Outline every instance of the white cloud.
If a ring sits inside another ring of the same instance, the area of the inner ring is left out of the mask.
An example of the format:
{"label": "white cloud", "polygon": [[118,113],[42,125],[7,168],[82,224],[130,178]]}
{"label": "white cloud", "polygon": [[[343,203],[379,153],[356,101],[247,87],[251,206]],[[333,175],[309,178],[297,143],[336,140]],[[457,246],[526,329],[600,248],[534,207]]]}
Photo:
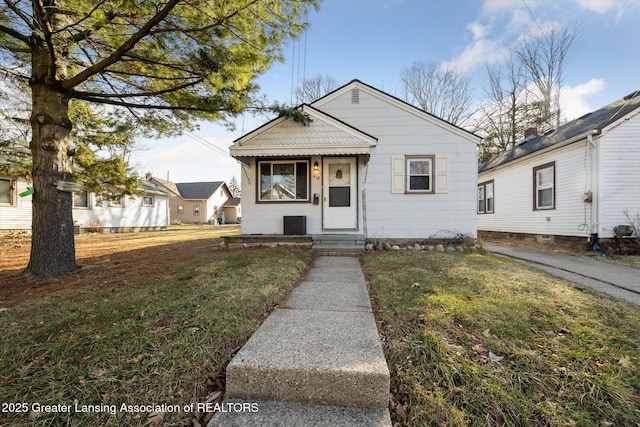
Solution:
{"label": "white cloud", "polygon": [[467,24],[467,28],[473,35],[473,40],[483,39],[489,32],[490,30],[490,26],[488,25],[484,25],[479,22],[474,22],[468,25]]}
{"label": "white cloud", "polygon": [[576,86],[564,86],[561,91],[560,102],[563,114],[567,120],[572,120],[582,116],[594,110],[594,108],[589,106],[585,98],[599,93],[605,88],[606,84],[603,79],[592,79],[587,82]]}
{"label": "white cloud", "polygon": [[485,64],[494,64],[502,61],[508,56],[508,50],[503,46],[501,42],[496,40],[480,39],[465,48],[463,52],[457,57],[442,64],[446,67],[451,68],[460,73],[469,73],[476,69],[480,65]]}
{"label": "white cloud", "polygon": [[619,4],[619,0],[578,0],[577,2],[580,7],[600,14],[603,14],[615,8]]}

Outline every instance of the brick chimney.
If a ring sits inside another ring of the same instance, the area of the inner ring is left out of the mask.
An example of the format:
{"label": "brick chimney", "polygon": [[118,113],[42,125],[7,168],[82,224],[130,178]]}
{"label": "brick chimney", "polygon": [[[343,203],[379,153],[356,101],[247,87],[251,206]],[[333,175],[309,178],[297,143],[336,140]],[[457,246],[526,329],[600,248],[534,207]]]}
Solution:
{"label": "brick chimney", "polygon": [[529,139],[527,138],[538,136],[537,128],[535,127],[530,127],[526,129],[524,133],[524,139]]}

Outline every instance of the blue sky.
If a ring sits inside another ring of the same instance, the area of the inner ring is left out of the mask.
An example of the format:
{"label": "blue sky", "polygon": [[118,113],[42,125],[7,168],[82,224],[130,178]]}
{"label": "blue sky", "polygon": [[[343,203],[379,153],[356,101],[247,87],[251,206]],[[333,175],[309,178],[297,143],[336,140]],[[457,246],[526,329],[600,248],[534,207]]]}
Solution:
{"label": "blue sky", "polygon": [[[640,88],[640,0],[328,0],[324,0],[318,12],[312,11],[309,15],[310,27],[301,39],[284,47],[285,63],[277,63],[258,80],[263,92],[270,100],[290,103],[292,88],[302,79],[320,74],[333,77],[341,85],[355,78],[394,95],[399,95],[401,71],[416,62],[446,64],[471,77],[474,98],[480,102],[486,82],[486,64],[498,65],[506,59],[510,47],[523,38],[552,28],[561,30],[567,27],[577,31],[577,37],[566,59],[562,102],[565,116],[575,118],[618,99]],[[230,132],[218,125],[203,123],[199,131],[173,140],[140,140],[142,149],[134,154],[134,161],[141,172],[151,171],[156,176],[178,182],[228,180],[233,176],[240,180],[240,168],[235,160],[203,144],[202,139],[226,152],[233,140],[265,122],[268,118],[255,118],[248,114],[237,119],[237,131]]]}

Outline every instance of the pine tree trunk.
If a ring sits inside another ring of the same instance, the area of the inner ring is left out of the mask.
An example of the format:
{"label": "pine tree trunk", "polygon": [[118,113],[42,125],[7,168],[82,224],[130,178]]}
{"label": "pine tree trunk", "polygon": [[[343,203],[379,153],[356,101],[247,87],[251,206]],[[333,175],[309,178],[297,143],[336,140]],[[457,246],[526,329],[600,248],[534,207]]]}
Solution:
{"label": "pine tree trunk", "polygon": [[42,48],[32,52],[32,77],[30,83],[32,94],[32,113],[31,117],[32,139],[30,146],[33,160],[33,184],[32,237],[31,256],[26,271],[41,276],[55,276],[70,273],[76,270],[73,220],[72,215],[72,193],[56,190],[57,181],[71,181],[71,159],[69,155],[71,125],[68,115],[69,98],[65,94],[53,81],[46,50]]}

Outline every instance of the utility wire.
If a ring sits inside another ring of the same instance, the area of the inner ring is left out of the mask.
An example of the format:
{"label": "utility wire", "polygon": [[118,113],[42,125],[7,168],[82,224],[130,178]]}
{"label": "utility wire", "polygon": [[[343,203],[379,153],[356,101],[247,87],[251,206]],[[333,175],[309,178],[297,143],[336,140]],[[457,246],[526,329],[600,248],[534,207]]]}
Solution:
{"label": "utility wire", "polygon": [[208,148],[212,149],[212,150],[224,155],[230,158],[232,158],[232,156],[226,151],[220,147],[217,146],[211,142],[197,135],[190,132],[184,132],[188,135],[195,139],[195,140]]}
{"label": "utility wire", "polygon": [[536,19],[530,8],[526,2],[526,0],[522,0],[522,2],[526,8],[529,14],[532,18],[534,22],[539,29],[542,35],[544,32],[542,28]]}

